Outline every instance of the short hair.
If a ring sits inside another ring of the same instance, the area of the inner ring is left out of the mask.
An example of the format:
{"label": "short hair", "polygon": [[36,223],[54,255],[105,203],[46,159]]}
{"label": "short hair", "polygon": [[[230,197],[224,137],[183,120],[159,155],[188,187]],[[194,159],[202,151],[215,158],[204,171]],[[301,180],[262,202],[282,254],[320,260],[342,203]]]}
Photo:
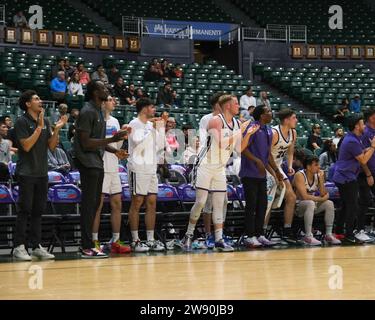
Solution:
{"label": "short hair", "polygon": [[375,108],[373,107],[371,107],[367,109],[364,112],[364,118],[366,122],[367,122],[372,115],[375,114]]}
{"label": "short hair", "polygon": [[33,90],[25,90],[27,91],[23,92],[19,98],[19,107],[24,111],[28,110],[27,109],[26,103],[29,102],[31,102],[33,96],[38,94],[37,93],[37,92]]}
{"label": "short hair", "polygon": [[100,70],[98,69],[104,66],[102,64],[101,65],[100,63],[98,66],[97,64],[96,71]]}
{"label": "short hair", "polygon": [[94,92],[100,89],[100,87],[104,84],[100,81],[91,81],[87,84],[86,91],[86,97],[88,100],[92,100],[94,97]]}
{"label": "short hair", "polygon": [[236,98],[236,96],[228,94],[225,94],[221,96],[220,97],[218,101],[219,104],[221,108],[227,103],[233,99],[234,98]]}
{"label": "short hair", "polygon": [[355,127],[363,118],[361,114],[353,114],[355,115],[350,115],[347,119],[347,126],[349,130],[349,131],[353,131]]}
{"label": "short hair", "polygon": [[287,108],[283,109],[281,109],[278,115],[280,122],[282,122],[286,119],[292,116],[293,115],[297,114],[296,113],[294,110]]}
{"label": "short hair", "polygon": [[245,91],[245,92],[249,92],[247,91],[252,90],[252,87],[250,86],[248,86]]}
{"label": "short hair", "polygon": [[261,104],[263,105],[260,105],[256,106],[255,111],[254,109],[253,116],[255,121],[259,121],[261,117],[262,113],[263,115],[265,111],[265,105]]}
{"label": "short hair", "polygon": [[307,167],[308,166],[314,163],[314,162],[318,162],[319,164],[319,158],[315,155],[307,155],[304,160],[303,162],[303,166],[305,170]]}
{"label": "short hair", "polygon": [[63,107],[64,108],[68,109],[68,105],[64,103],[60,103],[62,104],[59,104],[58,108],[60,111]]}
{"label": "short hair", "polygon": [[213,94],[210,99],[210,104],[213,109],[214,107],[217,103],[218,103],[219,99],[223,94],[224,96],[224,92],[217,92]]}
{"label": "short hair", "polygon": [[147,98],[140,98],[136,103],[136,108],[138,115],[143,109],[144,108],[154,104],[151,99]]}
{"label": "short hair", "polygon": [[63,71],[59,71],[58,70],[57,75],[61,75],[64,74],[65,76],[65,72]]}
{"label": "short hair", "polygon": [[255,109],[255,106],[254,105],[250,105],[248,108],[248,110],[253,109]]}

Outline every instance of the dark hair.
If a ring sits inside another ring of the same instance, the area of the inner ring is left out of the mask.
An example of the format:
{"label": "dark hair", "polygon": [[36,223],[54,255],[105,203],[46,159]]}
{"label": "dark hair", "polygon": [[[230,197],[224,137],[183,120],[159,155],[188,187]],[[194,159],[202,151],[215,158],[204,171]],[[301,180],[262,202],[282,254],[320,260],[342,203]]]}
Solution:
{"label": "dark hair", "polygon": [[303,163],[306,156],[306,155],[303,148],[296,148],[294,151],[294,159],[297,160],[301,161],[301,163]]}
{"label": "dark hair", "polygon": [[78,64],[77,62],[77,68],[81,65],[85,66],[84,65],[84,63],[83,62],[79,62]]}
{"label": "dark hair", "polygon": [[96,71],[100,70],[98,69],[104,66],[101,64],[100,64],[96,66]]}
{"label": "dark hair", "polygon": [[364,111],[364,116],[366,123],[372,115],[375,114],[375,108],[373,107],[371,107],[369,108]]}
{"label": "dark hair", "polygon": [[252,87],[250,86],[248,86],[245,91],[245,92],[249,92],[247,91],[252,90]]}
{"label": "dark hair", "polygon": [[136,103],[136,108],[138,115],[143,109],[144,108],[148,106],[153,105],[153,103],[151,99],[147,98],[140,98]]}
{"label": "dark hair", "polygon": [[349,130],[349,131],[353,131],[356,125],[363,119],[362,115],[358,114],[353,114],[355,115],[350,115],[347,119],[347,126]]}
{"label": "dark hair", "polygon": [[254,109],[253,116],[255,121],[259,121],[261,117],[262,113],[263,115],[265,111],[265,105],[261,104],[263,105],[260,105],[256,106],[255,111]]}
{"label": "dark hair", "polygon": [[308,166],[315,162],[318,162],[319,164],[319,158],[315,155],[310,155],[306,156],[303,162],[303,166],[305,170],[307,167]]}
{"label": "dark hair", "polygon": [[332,144],[333,146],[333,141],[330,139],[328,139],[323,142],[323,146],[321,154],[325,153],[326,152],[328,156],[328,160],[334,162],[336,162],[337,158],[336,152],[332,152],[331,149]]}
{"label": "dark hair", "polygon": [[86,91],[86,97],[88,100],[92,100],[94,97],[94,92],[100,89],[103,84],[102,82],[98,81],[91,81],[87,84]]}
{"label": "dark hair", "polygon": [[341,104],[343,105],[347,105],[347,103],[349,99],[346,97],[344,99],[343,97]]}
{"label": "dark hair", "polygon": [[164,83],[164,87],[168,86],[166,85],[171,85],[173,84],[169,81],[168,81]]}
{"label": "dark hair", "polygon": [[217,92],[211,96],[210,101],[209,101],[212,108],[214,108],[214,106],[218,103],[219,99],[223,94],[224,96],[224,92]]}
{"label": "dark hair", "polygon": [[294,110],[287,108],[281,110],[280,111],[278,116],[281,122],[282,122],[286,119],[292,116],[293,115],[297,114],[296,113]]}
{"label": "dark hair", "polygon": [[28,110],[27,109],[26,103],[29,102],[31,102],[33,96],[38,94],[37,93],[37,92],[33,90],[25,90],[27,91],[23,92],[19,98],[19,107],[24,111]]}
{"label": "dark hair", "polygon": [[60,63],[62,61],[64,61],[64,63],[66,59],[64,58],[59,58],[57,62]]}

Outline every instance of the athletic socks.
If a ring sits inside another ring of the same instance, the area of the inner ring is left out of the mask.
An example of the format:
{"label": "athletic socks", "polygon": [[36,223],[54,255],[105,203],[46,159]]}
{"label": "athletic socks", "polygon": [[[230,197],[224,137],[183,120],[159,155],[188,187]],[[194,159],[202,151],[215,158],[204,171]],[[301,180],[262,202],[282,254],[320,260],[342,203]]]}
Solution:
{"label": "athletic socks", "polygon": [[110,242],[113,243],[117,242],[118,241],[120,237],[120,233],[112,233],[112,238]]}
{"label": "athletic socks", "polygon": [[221,227],[220,229],[216,229],[214,232],[215,236],[215,242],[217,242],[222,239],[223,239],[223,230]]}
{"label": "athletic socks", "polygon": [[131,233],[133,241],[135,241],[139,240],[138,231],[138,230],[134,231],[131,231]]}
{"label": "athletic socks", "polygon": [[92,233],[92,240],[94,241],[98,241],[98,233]]}
{"label": "athletic socks", "polygon": [[154,230],[148,230],[146,231],[147,237],[147,241],[154,241]]}
{"label": "athletic socks", "polygon": [[190,221],[187,229],[186,235],[192,236],[194,235],[195,227],[196,225],[191,223]]}

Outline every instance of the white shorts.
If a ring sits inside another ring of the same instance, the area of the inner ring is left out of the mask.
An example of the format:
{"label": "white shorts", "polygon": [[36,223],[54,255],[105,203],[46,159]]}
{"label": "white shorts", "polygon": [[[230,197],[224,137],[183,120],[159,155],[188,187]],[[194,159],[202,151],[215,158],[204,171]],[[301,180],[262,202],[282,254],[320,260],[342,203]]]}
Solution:
{"label": "white shorts", "polygon": [[289,180],[288,176],[285,174],[284,170],[280,167],[278,167],[279,171],[283,176],[283,180]]}
{"label": "white shorts", "polygon": [[128,173],[128,177],[129,187],[131,194],[134,195],[146,196],[150,194],[157,194],[158,192],[158,181],[157,174],[147,174],[137,173],[130,171]]}
{"label": "white shorts", "polygon": [[111,195],[120,194],[122,193],[122,187],[120,177],[118,172],[108,172],[104,174],[104,176],[102,189],[102,193],[105,194]]}
{"label": "white shorts", "polygon": [[227,183],[226,179],[225,168],[217,170],[217,168],[213,169],[207,167],[202,165],[200,165],[197,169],[194,186],[196,188],[216,192],[227,192]]}

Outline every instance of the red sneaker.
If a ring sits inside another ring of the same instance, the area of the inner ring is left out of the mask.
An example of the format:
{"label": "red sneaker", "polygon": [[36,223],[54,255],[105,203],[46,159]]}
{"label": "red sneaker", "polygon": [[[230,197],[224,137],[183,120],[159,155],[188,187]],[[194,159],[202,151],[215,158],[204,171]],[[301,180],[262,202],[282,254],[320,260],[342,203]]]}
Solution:
{"label": "red sneaker", "polygon": [[111,253],[120,254],[130,253],[131,251],[131,250],[130,246],[128,246],[124,245],[121,241],[118,240],[118,241],[112,243],[111,246]]}
{"label": "red sneaker", "polygon": [[343,234],[334,234],[334,237],[339,240],[343,240],[345,237],[345,235]]}

